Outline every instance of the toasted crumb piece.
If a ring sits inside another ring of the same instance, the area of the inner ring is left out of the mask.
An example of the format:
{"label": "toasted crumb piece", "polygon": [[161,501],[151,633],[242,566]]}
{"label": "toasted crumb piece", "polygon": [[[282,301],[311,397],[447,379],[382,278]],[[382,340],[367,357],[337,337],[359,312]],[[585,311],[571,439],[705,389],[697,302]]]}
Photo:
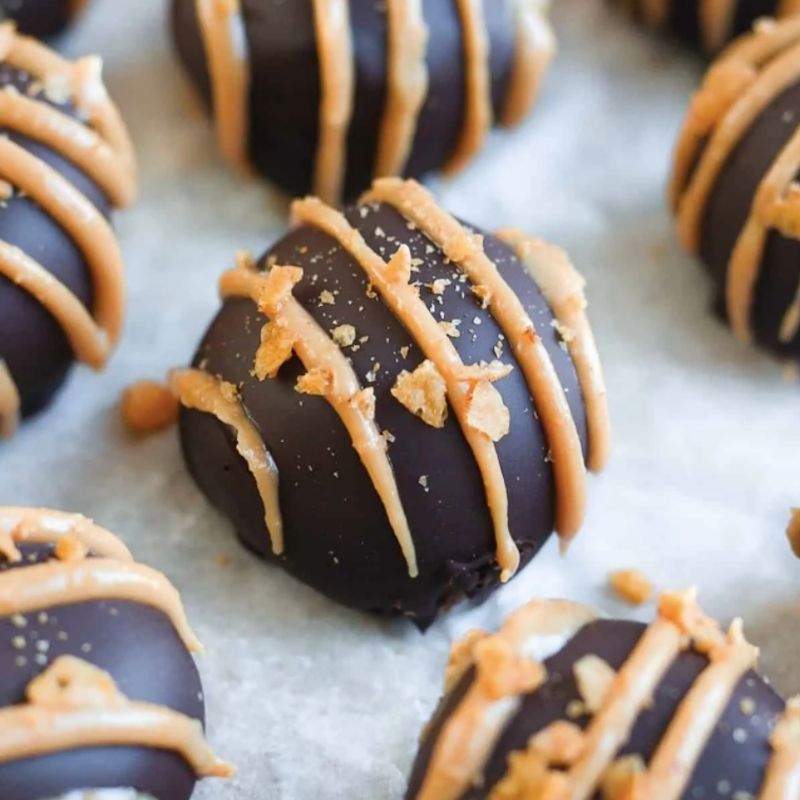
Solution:
{"label": "toasted crumb piece", "polygon": [[5,180],[0,179],[0,201],[10,200],[13,195],[14,191],[12,184]]}
{"label": "toasted crumb piece", "polygon": [[529,743],[529,748],[543,756],[550,765],[562,767],[569,767],[579,758],[585,746],[585,734],[582,729],[573,723],[565,720],[557,720],[530,738]]}
{"label": "toasted crumb piece", "polygon": [[332,393],[334,386],[334,374],[330,369],[322,368],[314,368],[298,378],[295,389],[298,393],[319,396],[325,396]]}
{"label": "toasted crumb piece", "polygon": [[791,518],[787,530],[787,536],[793,551],[798,558],[800,558],[800,508],[791,508]]}
{"label": "toasted crumb piece", "polygon": [[281,368],[292,356],[293,348],[296,343],[296,338],[288,328],[273,320],[264,325],[261,331],[261,343],[256,353],[253,371],[258,380],[263,381],[267,378],[275,378]]}
{"label": "toasted crumb piece", "polygon": [[335,305],[335,298],[333,294],[328,290],[323,290],[319,296],[319,300],[322,305]]}
{"label": "toasted crumb piece", "polygon": [[500,394],[489,381],[483,380],[475,383],[470,387],[467,398],[467,424],[473,429],[486,435],[494,442],[500,441],[510,430],[510,411],[505,405]]}
{"label": "toasted crumb piece", "polygon": [[632,605],[642,605],[648,602],[653,598],[655,590],[649,579],[642,572],[630,569],[613,572],[609,577],[609,583],[613,591],[619,598]]}
{"label": "toasted crumb piece", "polygon": [[342,324],[334,328],[332,332],[332,337],[337,344],[342,347],[349,347],[355,342],[356,336],[356,330],[354,326],[349,324]]}
{"label": "toasted crumb piece", "polygon": [[82,542],[78,539],[72,536],[64,536],[58,540],[54,550],[54,554],[57,560],[67,562],[84,560],[89,552],[89,548]]}
{"label": "toasted crumb piece", "polygon": [[492,301],[492,295],[488,287],[482,284],[477,284],[472,287],[472,291],[475,296],[480,302],[482,308],[486,309]]}
{"label": "toasted crumb piece", "polygon": [[437,428],[442,428],[445,423],[448,411],[446,393],[446,384],[433,362],[425,360],[411,373],[405,370],[399,374],[395,383],[391,390],[392,395],[409,411],[419,417],[427,424]]}
{"label": "toasted crumb piece", "polygon": [[127,428],[133,433],[139,435],[148,435],[170,427],[176,422],[179,410],[179,402],[168,387],[160,383],[149,381],[140,381],[126,388],[122,396],[121,405],[122,418]]}
{"label": "toasted crumb piece", "polygon": [[588,712],[595,713],[600,710],[607,697],[616,676],[615,671],[601,658],[590,653],[576,662],[573,667],[573,671],[579,691]]}

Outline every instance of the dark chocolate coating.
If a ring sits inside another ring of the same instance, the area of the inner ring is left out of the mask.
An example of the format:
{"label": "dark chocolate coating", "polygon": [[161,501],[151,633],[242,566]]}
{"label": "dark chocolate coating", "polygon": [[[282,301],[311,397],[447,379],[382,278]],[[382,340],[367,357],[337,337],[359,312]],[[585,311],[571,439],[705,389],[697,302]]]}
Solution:
{"label": "dark chocolate coating", "polygon": [[[701,247],[701,254],[713,278],[716,291],[715,305],[721,316],[725,316],[725,284],[730,257],[738,237],[750,213],[757,188],[787,142],[794,135],[800,120],[800,82],[787,90],[769,105],[741,140],[725,164],[708,202],[703,221]],[[798,290],[800,279],[800,243],[773,230],[768,237],[761,264],[759,279],[755,289],[751,323],[756,342],[783,359],[800,360],[800,334],[787,344],[779,340],[781,323]]]}
{"label": "dark chocolate coating", "polygon": [[[696,49],[705,49],[702,41],[700,16],[701,10],[701,0],[671,0],[669,19],[667,27],[670,32],[683,41]],[[761,17],[772,16],[778,11],[779,4],[777,0],[737,0],[734,19],[730,38],[733,38],[751,29],[753,23]],[[635,14],[639,15],[642,4],[640,0]]]}
{"label": "dark chocolate coating", "polygon": [[[253,70],[250,100],[250,157],[258,170],[292,195],[303,195],[312,190],[312,178],[318,138],[320,93],[319,67],[311,1],[299,0],[277,3],[264,0],[241,0]],[[418,121],[418,130],[405,175],[418,177],[441,168],[452,154],[463,127],[466,90],[462,27],[455,0],[423,0],[423,13],[429,29],[428,61],[429,93]],[[386,14],[383,4],[368,0],[352,0],[350,4],[355,62],[356,92],[353,117],[349,132],[345,197],[353,200],[372,181],[381,119],[385,105],[387,77]],[[507,0],[494,0],[484,5],[491,50],[491,74],[495,115],[500,115],[507,90],[514,54],[514,30],[511,6]],[[207,62],[196,16],[194,0],[173,0],[173,33],[180,59],[210,107],[211,97]]]}
{"label": "dark chocolate coating", "polygon": [[[203,722],[204,706],[201,683],[195,664],[168,617],[156,608],[132,602],[112,601],[89,601],[25,614],[26,627],[18,627],[9,617],[0,617],[0,708],[24,703],[26,686],[60,655],[72,655],[109,672],[122,692],[131,699],[166,706]],[[147,793],[157,800],[189,800],[196,782],[194,771],[178,754],[165,750],[129,747],[94,747],[66,751],[0,764],[0,784],[3,800],[44,800],[78,789],[133,788]],[[30,555],[37,561],[48,561],[52,547],[27,544],[21,548],[26,562],[13,568],[25,569]],[[46,664],[36,663],[37,642],[47,641]],[[13,646],[12,639],[24,635],[27,644],[22,650]],[[9,565],[0,560],[0,577]],[[21,667],[16,661],[21,655],[27,660]]]}
{"label": "dark chocolate coating", "polygon": [[[385,614],[406,614],[424,629],[442,609],[463,597],[483,597],[498,584],[494,536],[481,477],[473,456],[452,412],[443,429],[434,429],[413,416],[389,393],[401,369],[414,370],[423,360],[419,347],[380,299],[367,299],[364,272],[338,244],[316,229],[301,226],[275,245],[264,257],[302,267],[306,273],[294,294],[326,331],[340,324],[354,324],[358,337],[370,337],[358,350],[345,349],[363,386],[376,361],[381,365],[374,383],[377,425],[397,438],[388,450],[417,550],[420,576],[412,580],[382,505],[341,421],[324,398],[298,395],[293,386],[303,370],[297,358],[284,365],[277,379],[259,382],[251,373],[264,319],[250,300],[229,299],[210,327],[195,357],[195,364],[241,387],[242,399],[280,470],[280,500],[286,535],[286,553],[278,562],[289,572],[336,601],[355,608]],[[535,414],[523,374],[505,349],[503,360],[516,366],[510,376],[495,384],[511,412],[511,431],[496,447],[508,489],[510,527],[526,564],[552,533],[554,512],[554,484],[545,435]],[[209,415],[184,410],[180,428],[185,458],[192,474],[209,499],[230,518],[244,543],[261,555],[271,557],[261,498],[230,430]],[[426,285],[439,278],[457,280],[459,273],[420,232],[410,230],[405,219],[387,205],[347,211],[350,222],[386,260],[405,242],[422,265],[413,277]],[[566,389],[580,435],[585,440],[585,412],[572,362],[558,343],[547,303],[511,251],[494,237],[486,237],[487,252],[528,309]],[[461,336],[453,341],[465,364],[492,360],[501,331],[489,312],[481,309],[466,283],[455,283],[439,299],[423,286],[420,295],[442,320],[462,319]],[[335,294],[335,305],[321,305],[317,299],[324,288]],[[429,475],[429,492],[418,480]],[[405,346],[411,348],[407,359],[399,355]]]}
{"label": "dark chocolate coating", "polygon": [[[5,360],[20,393],[23,416],[34,414],[46,406],[63,383],[74,361],[74,355],[61,326],[27,290],[17,287],[0,274],[0,360]],[[0,203],[0,240],[16,246],[35,259],[65,285],[90,309],[93,302],[93,288],[91,275],[82,253],[71,238],[57,222],[31,199],[15,193],[11,199]],[[110,207],[106,196],[81,170],[49,148],[1,128],[0,134],[7,133],[11,139],[39,157],[69,181],[91,201],[103,215],[108,216]],[[30,82],[29,77],[6,65],[0,65],[0,87],[13,84],[23,93]],[[58,107],[74,115],[74,110],[67,106]]]}
{"label": "dark chocolate coating", "polygon": [[[719,786],[725,782],[732,788],[724,796],[758,796],[770,755],[769,735],[784,708],[784,702],[761,677],[751,671],[741,680],[705,749],[683,796],[683,800],[720,796]],[[491,788],[508,772],[507,757],[512,752],[526,749],[529,738],[556,720],[568,720],[567,708],[570,703],[581,699],[573,673],[573,665],[585,655],[596,654],[617,671],[624,663],[646,628],[643,624],[631,622],[602,620],[587,625],[559,652],[545,661],[547,681],[539,690],[526,696],[519,711],[512,719],[496,744],[486,768],[484,784],[464,795],[463,800],[480,800],[489,796]],[[654,704],[640,715],[628,742],[619,755],[639,754],[647,762],[657,748],[682,698],[708,663],[705,657],[691,651],[682,654],[671,667],[654,695]],[[444,724],[474,679],[473,668],[443,701],[432,726],[422,743],[412,771],[407,798],[413,800],[421,787],[435,744]],[[755,702],[755,711],[750,716],[742,712],[741,702],[746,698]],[[737,743],[732,736],[735,729],[745,730],[747,737],[745,743]],[[573,721],[585,729],[591,718],[584,716]]]}
{"label": "dark chocolate coating", "polygon": [[67,28],[73,20],[75,15],[73,9],[75,5],[74,0],[0,0],[0,21],[11,19],[15,21],[18,28],[22,33],[40,38],[47,38],[54,36]]}

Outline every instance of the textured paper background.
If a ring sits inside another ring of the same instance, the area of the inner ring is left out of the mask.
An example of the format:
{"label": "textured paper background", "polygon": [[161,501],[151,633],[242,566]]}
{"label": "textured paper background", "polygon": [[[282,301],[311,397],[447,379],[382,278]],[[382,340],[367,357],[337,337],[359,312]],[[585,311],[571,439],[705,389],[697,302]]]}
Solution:
{"label": "textured paper background", "polygon": [[[592,317],[605,363],[615,427],[614,459],[607,473],[591,482],[590,512],[584,531],[565,561],[553,541],[527,571],[480,609],[452,614],[423,636],[403,623],[383,623],[340,609],[239,549],[227,525],[204,501],[183,470],[174,432],[139,443],[129,441],[119,423],[116,402],[125,384],[186,362],[217,306],[216,281],[239,247],[262,251],[284,228],[286,201],[259,184],[244,185],[218,162],[211,133],[171,57],[164,22],[166,4],[155,0],[98,0],[63,47],[72,54],[98,50],[105,56],[107,80],[130,125],[141,159],[142,199],[116,220],[129,265],[130,309],[125,338],[108,371],[99,377],[79,368],[55,407],[0,448],[0,502],[80,510],[125,536],[140,559],[164,569],[178,585],[208,651],[201,663],[209,705],[209,734],[220,753],[238,763],[241,775],[231,783],[208,782],[196,793],[201,800],[338,799],[400,798],[419,731],[438,697],[450,639],[473,625],[495,626],[506,612],[533,595],[570,596],[614,613],[628,613],[604,589],[607,571],[623,566],[640,567],[664,587],[698,583],[707,609],[726,619],[741,613],[763,653],[763,666],[784,692],[799,692],[800,568],[783,539],[790,505],[800,505],[798,386],[783,381],[779,366],[741,346],[707,313],[709,287],[699,267],[676,251],[663,197],[672,142],[702,65],[685,53],[647,38],[593,0],[556,0],[561,53],[536,113],[526,126],[510,134],[498,134],[476,166],[451,184],[435,184],[446,206],[485,228],[515,225],[566,246],[588,279]],[[227,569],[215,563],[219,552],[231,558]]]}

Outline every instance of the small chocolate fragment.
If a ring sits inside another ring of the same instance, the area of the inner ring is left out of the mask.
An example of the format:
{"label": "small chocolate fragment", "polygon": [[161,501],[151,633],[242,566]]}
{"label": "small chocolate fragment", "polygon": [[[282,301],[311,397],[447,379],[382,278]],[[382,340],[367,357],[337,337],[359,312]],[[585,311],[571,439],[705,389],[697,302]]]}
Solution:
{"label": "small chocolate fragment", "polygon": [[555,49],[545,1],[388,0],[382,4],[347,0],[290,0],[278,4],[254,0],[173,0],[173,30],[177,50],[190,76],[216,117],[219,143],[226,159],[239,168],[253,167],[294,196],[312,192],[334,205],[357,196],[374,178],[389,175],[420,176],[441,168],[451,173],[461,168],[481,149],[494,119],[513,126],[527,116]]}
{"label": "small chocolate fragment", "polygon": [[582,280],[562,251],[513,231],[483,236],[443,211],[427,191],[413,181],[379,180],[365,201],[342,214],[312,198],[294,204],[298,226],[254,264],[242,257],[240,266],[222,277],[224,305],[199,347],[192,370],[175,372],[172,383],[184,406],[180,427],[186,464],[208,498],[230,518],[245,545],[336,601],[367,612],[407,615],[424,629],[438,613],[463,598],[483,598],[530,560],[556,528],[566,542],[578,532],[584,513],[586,469],[601,470],[608,450],[608,420],[602,372],[586,316]]}
{"label": "small chocolate fragment", "polygon": [[715,307],[742,341],[754,342],[787,362],[800,361],[800,190],[796,181],[800,160],[800,17],[758,27],[755,32],[743,37],[713,64],[692,103],[677,146],[671,193],[682,246],[701,256],[715,284]]}
{"label": "small chocolate fragment", "polygon": [[646,0],[612,0],[615,4],[624,6],[635,19],[650,29],[669,32],[694,48],[710,54],[715,54],[734,38],[748,31],[757,20],[766,17],[786,17],[800,13],[800,5],[794,0],[726,0],[720,3],[713,0],[659,0],[653,3]]}
{"label": "small chocolate fragment", "polygon": [[453,647],[444,699],[422,741],[410,780],[407,800],[514,800],[537,797],[608,798],[788,797],[798,765],[797,724],[800,713],[795,702],[787,705],[753,669],[759,652],[745,640],[739,620],[726,633],[697,607],[694,592],[662,594],[657,620],[649,627],[633,622],[599,619],[586,607],[562,601],[534,601],[512,615],[497,635],[475,632]]}
{"label": "small chocolate fragment", "polygon": [[7,20],[14,21],[19,31],[24,34],[44,39],[57,35],[70,26],[79,12],[86,4],[86,0],[0,0],[0,22]]}
{"label": "small chocolate fragment", "polygon": [[203,740],[204,701],[199,675],[189,650],[199,647],[186,621],[178,593],[161,574],[134,562],[121,540],[82,517],[40,509],[0,508],[0,783],[3,800],[41,800],[87,789],[134,789],[158,800],[188,800],[200,775],[231,775],[231,767],[217,759]]}
{"label": "small chocolate fragment", "polygon": [[98,368],[103,366],[118,338],[124,307],[123,266],[118,244],[107,219],[112,206],[128,204],[135,194],[135,168],[131,146],[124,126],[101,84],[100,61],[92,56],[77,62],[67,61],[33,39],[17,34],[10,22],[0,24],[0,158],[0,438],[14,431],[18,418],[32,415],[46,406],[62,384],[76,358]]}

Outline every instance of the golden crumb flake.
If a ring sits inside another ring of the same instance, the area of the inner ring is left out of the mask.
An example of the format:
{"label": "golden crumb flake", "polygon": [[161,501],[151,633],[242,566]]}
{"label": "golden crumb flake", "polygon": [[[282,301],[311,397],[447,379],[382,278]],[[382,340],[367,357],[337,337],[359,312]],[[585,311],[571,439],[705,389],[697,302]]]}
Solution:
{"label": "golden crumb flake", "polygon": [[356,330],[354,326],[349,324],[342,324],[334,328],[331,334],[334,341],[341,347],[348,347],[354,344],[356,337]]}
{"label": "golden crumb flake", "polygon": [[273,266],[269,273],[258,298],[258,305],[263,314],[273,315],[279,310],[290,296],[294,286],[303,278],[303,271],[300,267],[280,266]]}
{"label": "golden crumb flake", "polygon": [[577,334],[573,329],[565,325],[558,320],[554,320],[551,325],[555,328],[563,342],[570,344],[575,340]]}
{"label": "golden crumb flake", "polygon": [[446,383],[434,364],[429,360],[424,360],[412,373],[404,370],[399,374],[395,383],[391,390],[392,395],[409,411],[419,417],[427,424],[437,428],[442,428],[446,421],[448,410],[447,406]]}
{"label": "golden crumb flake", "polygon": [[13,196],[14,190],[12,184],[5,180],[0,179],[0,201],[8,200]]}
{"label": "golden crumb flake", "polygon": [[306,373],[298,378],[295,389],[298,393],[319,396],[326,396],[332,394],[335,382],[333,373],[331,369],[318,367],[310,370]]}
{"label": "golden crumb flake", "polygon": [[488,698],[495,701],[507,697],[533,692],[544,683],[546,676],[545,668],[537,661],[518,656],[511,644],[500,636],[490,636],[477,641],[474,646],[474,657],[477,669],[476,681]]}
{"label": "golden crumb flake", "polygon": [[335,298],[333,294],[328,290],[323,290],[319,296],[319,300],[320,304],[325,305],[335,305]]}
{"label": "golden crumb flake", "polygon": [[123,421],[128,430],[137,435],[147,435],[167,428],[174,424],[177,419],[179,411],[179,403],[170,388],[160,383],[149,381],[139,381],[126,388],[121,398],[121,410]]}
{"label": "golden crumb flake", "polygon": [[363,415],[372,422],[375,418],[375,393],[373,387],[369,387],[359,391],[350,398],[349,404]]}
{"label": "golden crumb flake", "polygon": [[433,281],[430,285],[430,289],[433,294],[439,296],[444,294],[446,289],[451,283],[450,279],[441,278]]}
{"label": "golden crumb flake", "polygon": [[585,745],[585,735],[582,729],[574,723],[564,720],[557,720],[529,739],[529,747],[534,751],[540,754],[550,765],[562,767],[569,767],[579,758]]}
{"label": "golden crumb flake", "polygon": [[499,392],[489,381],[483,380],[475,382],[471,385],[467,395],[467,409],[466,420],[468,425],[473,429],[488,436],[493,442],[497,442],[507,435],[510,429],[510,412],[505,405]]}
{"label": "golden crumb flake", "polygon": [[254,364],[254,373],[258,380],[262,381],[268,378],[275,378],[281,368],[292,356],[293,348],[296,343],[296,338],[290,329],[276,321],[272,321],[264,325],[261,331],[261,343],[256,353]]}
{"label": "golden crumb flake", "polygon": [[85,559],[89,552],[89,548],[82,542],[74,536],[64,536],[57,541],[54,551],[55,558],[61,561],[66,562],[79,561]]}
{"label": "golden crumb flake", "polygon": [[240,269],[250,271],[255,271],[257,266],[255,258],[249,250],[241,250],[236,252],[235,257],[235,262],[237,269]]}
{"label": "golden crumb flake", "polygon": [[790,520],[787,530],[787,536],[793,551],[798,558],[800,558],[800,508],[792,508]]}
{"label": "golden crumb flake", "polygon": [[616,676],[615,671],[601,658],[593,654],[589,654],[576,662],[573,667],[573,671],[578,689],[588,712],[593,713],[599,711],[608,696]]}
{"label": "golden crumb flake", "polygon": [[459,338],[461,334],[459,329],[455,322],[443,320],[439,322],[439,326],[449,338]]}
{"label": "golden crumb flake", "polygon": [[609,584],[611,588],[618,597],[628,603],[636,606],[645,604],[653,598],[655,591],[654,586],[646,576],[638,570],[624,569],[613,572],[609,576]]}

